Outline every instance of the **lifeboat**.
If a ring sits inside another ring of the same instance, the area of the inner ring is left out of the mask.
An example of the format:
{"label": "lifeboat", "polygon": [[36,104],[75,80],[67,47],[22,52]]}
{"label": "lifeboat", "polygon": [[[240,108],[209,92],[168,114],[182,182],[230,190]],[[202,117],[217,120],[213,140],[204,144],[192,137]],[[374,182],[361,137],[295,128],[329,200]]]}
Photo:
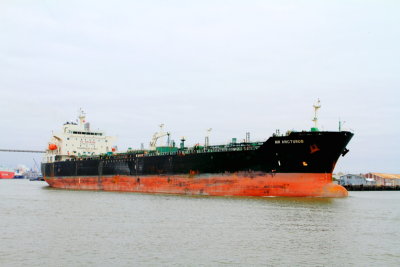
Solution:
{"label": "lifeboat", "polygon": [[56,150],[58,148],[56,144],[49,143],[51,144],[48,145],[48,149],[52,151]]}

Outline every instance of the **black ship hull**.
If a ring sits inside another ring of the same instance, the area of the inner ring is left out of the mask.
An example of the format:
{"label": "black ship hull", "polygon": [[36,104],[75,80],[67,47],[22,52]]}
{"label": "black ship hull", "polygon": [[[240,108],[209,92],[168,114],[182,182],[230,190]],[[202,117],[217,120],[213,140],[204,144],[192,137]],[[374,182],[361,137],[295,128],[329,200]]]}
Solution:
{"label": "black ship hull", "polygon": [[[263,143],[255,144],[246,143],[234,144],[224,147],[215,147],[159,153],[142,153],[138,152],[59,161],[42,164],[42,172],[46,181],[52,186],[61,188],[128,191],[138,192],[191,194],[226,195],[251,195],[264,196],[273,195],[296,196],[330,196],[330,192],[326,193],[322,191],[332,190],[331,186],[326,190],[326,185],[331,183],[333,170],[339,157],[347,153],[346,146],[352,137],[352,132],[293,132],[286,136],[273,136]],[[217,183],[223,186],[217,189],[208,187]],[[343,195],[343,190],[335,187]]]}

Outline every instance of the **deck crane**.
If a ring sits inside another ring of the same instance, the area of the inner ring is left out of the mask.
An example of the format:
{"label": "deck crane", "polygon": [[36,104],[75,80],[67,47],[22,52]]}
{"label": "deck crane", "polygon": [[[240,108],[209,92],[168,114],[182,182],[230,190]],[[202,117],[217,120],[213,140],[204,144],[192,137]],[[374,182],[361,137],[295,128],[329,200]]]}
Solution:
{"label": "deck crane", "polygon": [[160,124],[159,127],[160,127],[160,131],[155,133],[154,134],[150,143],[150,150],[156,150],[156,146],[158,139],[159,139],[165,136],[169,136],[171,134],[168,132],[164,132],[163,130],[164,124]]}

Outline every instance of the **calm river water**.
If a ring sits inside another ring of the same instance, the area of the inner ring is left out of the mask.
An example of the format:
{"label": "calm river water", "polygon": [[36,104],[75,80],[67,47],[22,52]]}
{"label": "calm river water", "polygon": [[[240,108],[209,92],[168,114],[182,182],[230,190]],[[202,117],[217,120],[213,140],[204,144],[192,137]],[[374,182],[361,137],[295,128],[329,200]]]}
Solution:
{"label": "calm river water", "polygon": [[257,198],[201,197],[110,192],[70,191],[49,188],[45,182],[32,182],[25,180],[0,180],[0,266],[231,266],[400,266],[400,192],[351,192],[347,199],[293,198]]}

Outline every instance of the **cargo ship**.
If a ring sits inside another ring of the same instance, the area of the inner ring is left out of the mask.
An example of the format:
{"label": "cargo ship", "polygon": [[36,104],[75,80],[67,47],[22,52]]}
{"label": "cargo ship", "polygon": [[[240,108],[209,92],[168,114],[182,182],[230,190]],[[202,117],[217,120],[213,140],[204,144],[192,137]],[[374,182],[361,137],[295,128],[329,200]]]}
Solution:
{"label": "cargo ship", "polygon": [[13,179],[14,177],[14,170],[4,167],[0,167],[0,179]]}
{"label": "cargo ship", "polygon": [[14,179],[25,179],[26,177],[26,175],[29,169],[26,166],[22,165],[18,165],[16,169],[15,168]]}
{"label": "cargo ship", "polygon": [[[209,145],[208,137],[205,138],[205,145],[185,146],[185,138],[181,138],[179,146],[169,140],[170,134],[161,130],[155,133],[148,149],[129,149],[122,153],[118,152],[113,145],[115,139],[99,131],[90,131],[90,125],[85,120],[84,112],[80,111],[77,122],[68,122],[64,124],[61,132],[53,135],[48,145],[41,167],[44,179],[51,187],[78,190],[96,190],[170,194],[225,196],[255,196],[259,197],[278,196],[301,197],[346,197],[348,193],[345,188],[332,182],[332,173],[338,158],[348,152],[346,146],[354,134],[348,131],[318,131],[316,112],[321,105],[315,104],[314,127],[309,131],[291,131],[281,135],[278,131],[262,142],[251,142],[248,133],[244,142],[237,142],[235,138],[230,143],[223,145]],[[157,146],[157,141],[164,136],[169,138],[166,146]]]}

